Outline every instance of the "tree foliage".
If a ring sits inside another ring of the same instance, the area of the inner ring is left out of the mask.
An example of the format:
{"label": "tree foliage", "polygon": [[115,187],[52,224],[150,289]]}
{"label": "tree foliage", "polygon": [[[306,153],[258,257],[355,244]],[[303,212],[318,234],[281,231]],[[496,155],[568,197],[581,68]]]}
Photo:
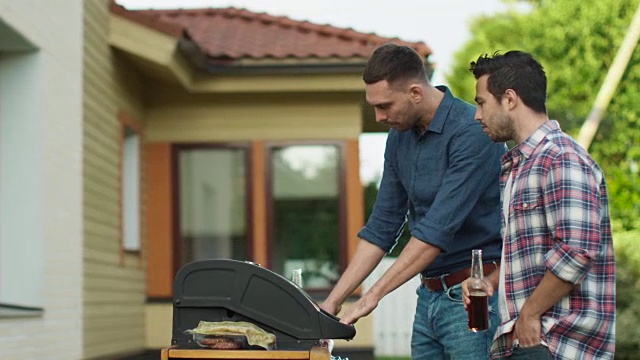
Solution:
{"label": "tree foliage", "polygon": [[[471,24],[472,39],[455,55],[455,64],[447,79],[454,93],[468,101],[473,101],[475,94],[475,80],[469,70],[469,64],[481,55],[517,49],[532,53],[544,66],[548,79],[548,99],[547,106],[550,117],[559,121],[563,129],[575,137],[588,114],[610,66],[623,39],[638,4],[638,0],[601,1],[597,0],[547,0],[543,1],[527,1],[531,6],[531,10],[525,13],[514,10],[506,13],[478,18]],[[638,171],[640,159],[640,52],[636,50],[609,106],[589,151],[603,168],[607,177],[612,215],[622,221],[624,229],[629,230],[640,227],[640,181]]]}

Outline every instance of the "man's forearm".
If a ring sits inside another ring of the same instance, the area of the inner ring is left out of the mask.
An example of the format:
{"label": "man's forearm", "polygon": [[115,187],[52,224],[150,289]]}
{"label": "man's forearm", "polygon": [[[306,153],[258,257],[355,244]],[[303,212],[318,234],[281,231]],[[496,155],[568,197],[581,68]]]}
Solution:
{"label": "man's forearm", "polygon": [[575,285],[569,282],[564,281],[555,275],[549,270],[547,270],[543,278],[530,297],[526,300],[520,313],[521,316],[534,317],[540,317],[555,304],[559,301],[571,291]]}
{"label": "man's forearm", "polygon": [[377,299],[381,299],[419,273],[423,270],[440,254],[441,250],[434,246],[412,237],[394,263],[372,287],[368,292],[374,295]]}
{"label": "man's forearm", "polygon": [[339,307],[351,293],[352,294],[355,290],[373,270],[379,263],[386,253],[383,250],[365,240],[360,239],[356,251],[347,268],[325,301],[327,303],[334,304]]}
{"label": "man's forearm", "polygon": [[500,268],[499,266],[496,270],[486,276],[485,277],[485,281],[489,282],[491,284],[492,288],[491,295],[492,295],[494,291],[498,290],[500,277]]}

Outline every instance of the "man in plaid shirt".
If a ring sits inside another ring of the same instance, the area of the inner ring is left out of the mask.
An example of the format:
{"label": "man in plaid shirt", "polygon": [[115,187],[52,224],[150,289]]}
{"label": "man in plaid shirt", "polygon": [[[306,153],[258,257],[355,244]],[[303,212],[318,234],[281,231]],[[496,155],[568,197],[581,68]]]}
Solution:
{"label": "man in plaid shirt", "polygon": [[[476,80],[476,120],[480,121],[484,132],[495,142],[515,141],[517,145],[503,156],[501,177],[503,250],[501,268],[485,278],[490,294],[497,288],[501,321],[491,348],[491,358],[528,359],[613,359],[615,343],[615,269],[606,184],[603,172],[587,152],[561,130],[557,122],[549,119],[546,110],[546,78],[543,68],[529,53],[511,51],[502,55],[482,56],[470,65]],[[467,287],[463,284],[465,306],[469,303]]]}

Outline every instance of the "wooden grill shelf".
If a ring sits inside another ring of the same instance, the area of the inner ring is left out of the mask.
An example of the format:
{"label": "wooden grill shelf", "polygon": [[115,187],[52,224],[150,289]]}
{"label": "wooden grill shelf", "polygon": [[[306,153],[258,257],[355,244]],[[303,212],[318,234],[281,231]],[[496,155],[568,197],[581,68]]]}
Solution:
{"label": "wooden grill shelf", "polygon": [[267,351],[255,350],[216,350],[184,349],[166,348],[161,350],[161,360],[181,359],[185,360],[206,359],[221,359],[244,360],[260,360],[264,359],[293,360],[330,360],[331,356],[327,348],[323,347],[314,347],[307,351],[292,351],[288,350],[284,351],[274,350]]}

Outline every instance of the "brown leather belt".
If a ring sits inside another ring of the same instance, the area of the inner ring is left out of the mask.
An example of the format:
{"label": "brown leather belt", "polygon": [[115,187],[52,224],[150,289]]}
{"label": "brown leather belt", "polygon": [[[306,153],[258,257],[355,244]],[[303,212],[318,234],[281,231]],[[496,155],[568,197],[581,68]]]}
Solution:
{"label": "brown leather belt", "polygon": [[[470,277],[470,272],[471,268],[466,268],[450,274],[446,274],[439,277],[422,278],[422,282],[425,287],[432,291],[441,291],[446,290],[451,287],[461,283],[465,280]],[[501,262],[495,261],[497,262],[485,263],[483,265],[483,273],[487,275],[499,268]]]}

